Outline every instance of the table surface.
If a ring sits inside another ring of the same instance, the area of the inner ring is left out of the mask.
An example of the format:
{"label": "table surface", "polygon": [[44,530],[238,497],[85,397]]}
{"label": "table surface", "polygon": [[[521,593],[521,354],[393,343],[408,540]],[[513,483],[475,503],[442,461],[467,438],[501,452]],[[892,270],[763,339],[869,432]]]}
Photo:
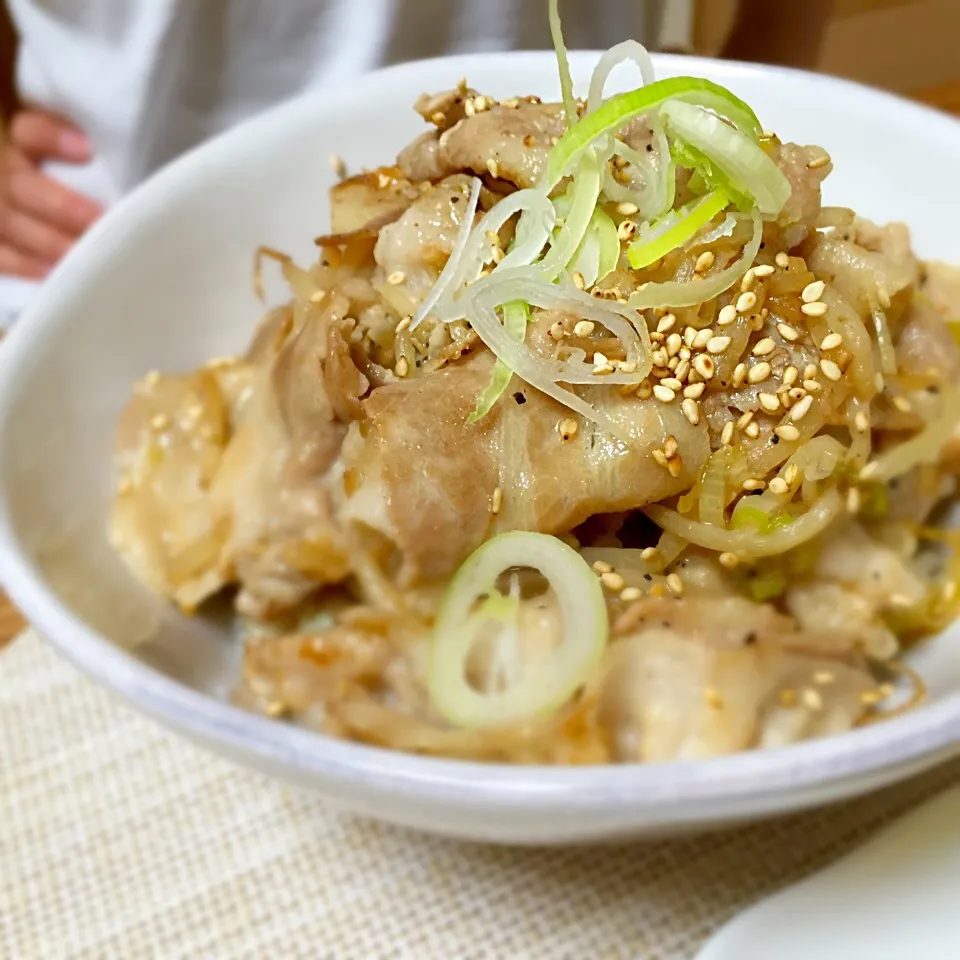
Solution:
{"label": "table surface", "polygon": [[[958,79],[929,90],[924,91],[917,95],[918,99],[930,105],[960,116],[960,77]],[[26,626],[24,619],[5,594],[0,590],[0,650]]]}

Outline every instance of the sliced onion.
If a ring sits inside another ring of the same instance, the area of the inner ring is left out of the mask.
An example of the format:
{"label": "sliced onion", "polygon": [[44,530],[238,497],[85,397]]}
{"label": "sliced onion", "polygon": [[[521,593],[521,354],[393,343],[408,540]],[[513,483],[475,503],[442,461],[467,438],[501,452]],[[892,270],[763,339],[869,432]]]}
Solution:
{"label": "sliced onion", "polygon": [[843,503],[836,490],[830,490],[814,503],[806,513],[792,522],[765,532],[754,530],[727,530],[713,525],[690,520],[673,510],[655,505],[644,508],[644,512],[661,528],[701,547],[719,552],[733,552],[743,558],[757,558],[778,555],[814,538],[826,529],[843,510]]}
{"label": "sliced onion", "polygon": [[696,279],[683,282],[671,281],[658,283],[648,282],[629,297],[628,304],[638,310],[662,307],[682,307],[695,306],[715,298],[739,281],[753,263],[762,241],[762,223],[759,215],[755,210],[752,215],[753,227],[753,236],[744,248],[740,258],[718,273],[703,279]]}
{"label": "sliced onion", "polygon": [[[696,148],[711,160],[737,189],[754,200],[763,215],[773,217],[779,213],[790,196],[791,188],[788,180],[776,164],[751,137],[726,123],[719,116],[700,107],[675,99],[664,104],[660,111],[669,129],[677,139]],[[710,186],[727,186],[725,181]],[[704,170],[700,170],[701,175],[707,178]]]}
{"label": "sliced onion", "polygon": [[[609,628],[606,605],[598,578],[575,550],[552,536],[528,532],[510,532],[487,541],[466,560],[453,579],[439,609],[434,632],[427,687],[434,707],[450,722],[461,727],[492,727],[548,713],[573,695],[595,668],[606,646]],[[502,573],[519,568],[535,568],[546,578],[560,608],[564,639],[545,662],[526,667],[518,664],[519,677],[502,691],[486,693],[476,690],[467,680],[467,661],[482,622],[499,621],[505,631],[517,631],[517,601],[497,594],[497,581]],[[475,603],[483,596],[488,597],[475,612]]]}
{"label": "sliced onion", "polygon": [[410,326],[411,330],[416,329],[451,286],[456,278],[460,262],[464,255],[472,230],[480,193],[481,181],[473,177],[467,207],[460,225],[453,249],[437,280],[418,309]]}
{"label": "sliced onion", "polygon": [[676,211],[672,211],[652,224],[641,227],[638,238],[628,247],[628,259],[633,269],[642,269],[684,244],[708,223],[729,204],[729,197],[721,190],[717,190],[705,196],[686,204]]}
{"label": "sliced onion", "polygon": [[878,303],[871,303],[871,311],[876,332],[881,371],[886,374],[891,375],[897,373],[897,362],[894,347],[885,312]]}
{"label": "sliced onion", "polygon": [[716,227],[695,236],[688,242],[687,247],[709,245],[725,237],[732,235],[736,227],[738,221],[736,216],[731,213],[727,213],[722,222]]}
{"label": "sliced onion", "polygon": [[569,129],[551,151],[543,184],[545,189],[551,190],[573,166],[583,152],[598,139],[617,130],[636,117],[660,107],[669,100],[679,98],[686,102],[701,105],[730,120],[739,129],[748,134],[757,135],[760,130],[760,124],[750,107],[724,87],[702,78],[678,77],[661,80],[633,91],[614,96],[578,122],[575,128]]}
{"label": "sliced onion", "polygon": [[618,267],[621,250],[617,228],[611,217],[598,207],[594,212],[588,231],[569,266],[568,272],[572,275],[577,272],[582,276],[585,287],[591,287]]}
{"label": "sliced onion", "polygon": [[652,60],[646,48],[636,40],[625,40],[609,49],[602,55],[595,68],[591,79],[587,104],[587,114],[599,108],[603,98],[603,89],[610,74],[617,65],[630,59],[637,65],[644,85],[653,83],[655,78]]}
{"label": "sliced onion", "polygon": [[562,26],[558,6],[558,0],[549,0],[549,22],[552,40],[556,54],[561,86],[562,96],[568,129],[572,129],[578,121],[577,107],[573,92],[573,85],[567,52],[562,32]]}
{"label": "sliced onion", "polygon": [[[476,408],[468,417],[468,423],[476,423],[490,411],[507,388],[513,375],[513,370],[502,360],[498,358],[495,363],[490,384],[478,397]],[[503,307],[504,328],[508,335],[518,342],[523,342],[530,317],[529,305],[522,301],[512,301]]]}
{"label": "sliced onion", "polygon": [[702,473],[699,485],[700,489],[699,500],[699,520],[703,523],[725,528],[726,485],[731,447],[722,447],[709,457]]}

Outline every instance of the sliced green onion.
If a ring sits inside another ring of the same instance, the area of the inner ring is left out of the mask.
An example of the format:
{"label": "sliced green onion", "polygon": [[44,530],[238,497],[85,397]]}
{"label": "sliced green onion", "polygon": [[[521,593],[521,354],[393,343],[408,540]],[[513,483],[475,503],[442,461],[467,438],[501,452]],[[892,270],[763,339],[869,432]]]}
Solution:
{"label": "sliced green onion", "polygon": [[[664,104],[660,112],[673,136],[704,154],[724,175],[722,186],[730,186],[754,200],[761,213],[767,216],[776,216],[790,197],[791,189],[789,182],[776,164],[750,136],[724,122],[719,116],[695,105],[675,99]],[[697,169],[712,188],[722,185],[710,180],[705,170]]]}
{"label": "sliced green onion", "polygon": [[716,190],[709,194],[686,204],[676,211],[672,211],[653,223],[641,228],[639,237],[628,248],[628,259],[633,269],[640,269],[658,260],[675,249],[682,246],[729,204],[729,197],[721,190]]}
{"label": "sliced green onion", "polygon": [[675,164],[693,171],[688,187],[696,192],[706,192],[712,188],[723,190],[740,211],[749,212],[754,206],[753,198],[738,187],[706,154],[694,147],[675,138],[670,148],[671,157]]}
{"label": "sliced green onion", "polygon": [[549,0],[549,22],[552,40],[556,53],[565,113],[569,130],[578,122],[578,115],[576,103],[573,93],[573,85],[567,52],[563,37],[561,21],[558,6],[558,0]]}
{"label": "sliced green onion", "polygon": [[[511,532],[494,537],[475,551],[458,570],[440,606],[436,622],[428,676],[428,689],[433,706],[451,723],[463,727],[489,727],[527,719],[550,712],[574,694],[597,665],[606,645],[609,629],[605,599],[597,577],[577,552],[553,536],[529,532]],[[533,664],[516,663],[516,678],[502,690],[486,692],[475,689],[467,679],[467,660],[482,627],[492,621],[501,627],[500,643],[518,644],[518,601],[498,594],[497,581],[502,573],[519,568],[534,568],[546,579],[560,609],[563,637],[547,660]],[[473,608],[484,597],[478,609]]]}
{"label": "sliced green onion", "polygon": [[618,267],[621,249],[617,228],[612,218],[598,207],[592,216],[590,226],[569,267],[568,273],[580,273],[586,287],[591,287]]}
{"label": "sliced green onion", "polygon": [[[490,384],[485,389],[478,398],[476,408],[468,417],[468,423],[475,423],[487,415],[507,388],[513,375],[513,370],[502,360],[498,358],[495,363]],[[517,342],[522,343],[526,334],[526,328],[530,318],[530,309],[528,304],[522,301],[514,301],[503,306],[504,329]]]}
{"label": "sliced green onion", "polygon": [[778,565],[773,565],[757,572],[755,576],[750,577],[746,582],[747,590],[754,602],[761,603],[774,599],[780,596],[786,591],[788,584],[784,570]]}
{"label": "sliced green onion", "polygon": [[761,128],[758,119],[749,106],[724,87],[702,78],[678,77],[661,80],[633,91],[614,96],[583,118],[563,136],[550,152],[543,186],[548,190],[552,189],[569,170],[585,150],[599,138],[615,131],[636,117],[662,106],[669,100],[676,98],[714,110],[748,135],[758,136]]}

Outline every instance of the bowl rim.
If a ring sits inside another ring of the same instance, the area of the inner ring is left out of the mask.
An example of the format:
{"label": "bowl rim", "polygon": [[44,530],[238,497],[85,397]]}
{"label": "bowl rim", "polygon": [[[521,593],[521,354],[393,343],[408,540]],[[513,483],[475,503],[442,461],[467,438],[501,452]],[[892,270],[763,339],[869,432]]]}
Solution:
{"label": "bowl rim", "polygon": [[[336,784],[404,796],[424,796],[457,807],[563,809],[572,812],[650,811],[683,801],[719,803],[807,789],[960,750],[960,691],[897,718],[840,734],[775,749],[753,750],[711,759],[582,767],[522,766],[427,757],[337,739],[250,713],[173,680],[98,634],[60,600],[16,534],[5,487],[0,482],[0,580],[37,631],[83,672],[161,722],[246,756]],[[330,93],[314,92],[266,111],[182,155],[118,202],[57,267],[0,352],[0,449],[14,417],[18,392],[29,372],[32,347],[47,327],[56,329],[71,287],[83,287],[87,255],[104,237],[134,221],[138,212],[158,202],[199,164],[225,157],[246,140],[302,112],[329,109]],[[841,88],[881,109],[910,112],[918,122],[939,125],[960,143],[960,122],[903,98],[848,81],[790,69],[674,55],[653,55],[656,64],[716,76],[760,75],[766,78],[799,79],[826,94]],[[392,80],[448,67],[452,77],[493,62],[503,71],[504,53],[439,58],[396,65],[366,75],[343,101],[364,97]],[[552,52],[508,53],[507,61],[554,67]],[[575,67],[596,59],[597,53],[579,50],[571,56]]]}

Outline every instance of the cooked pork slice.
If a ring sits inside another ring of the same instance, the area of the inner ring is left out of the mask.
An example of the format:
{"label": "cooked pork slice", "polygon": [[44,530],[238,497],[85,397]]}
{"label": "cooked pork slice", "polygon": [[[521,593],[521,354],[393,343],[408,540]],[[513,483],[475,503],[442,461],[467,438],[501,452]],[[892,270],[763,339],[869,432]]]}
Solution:
{"label": "cooked pork slice", "polygon": [[949,321],[960,320],[960,268],[941,262],[926,262],[923,267],[923,278],[922,289],[924,294],[929,297],[936,309]]}
{"label": "cooked pork slice", "polygon": [[812,228],[821,207],[821,184],[833,169],[829,157],[821,147],[804,146],[794,143],[782,143],[773,157],[790,184],[791,194],[780,213],[777,222],[784,227],[796,226],[800,229],[796,231],[795,242],[800,242],[808,230]]}

